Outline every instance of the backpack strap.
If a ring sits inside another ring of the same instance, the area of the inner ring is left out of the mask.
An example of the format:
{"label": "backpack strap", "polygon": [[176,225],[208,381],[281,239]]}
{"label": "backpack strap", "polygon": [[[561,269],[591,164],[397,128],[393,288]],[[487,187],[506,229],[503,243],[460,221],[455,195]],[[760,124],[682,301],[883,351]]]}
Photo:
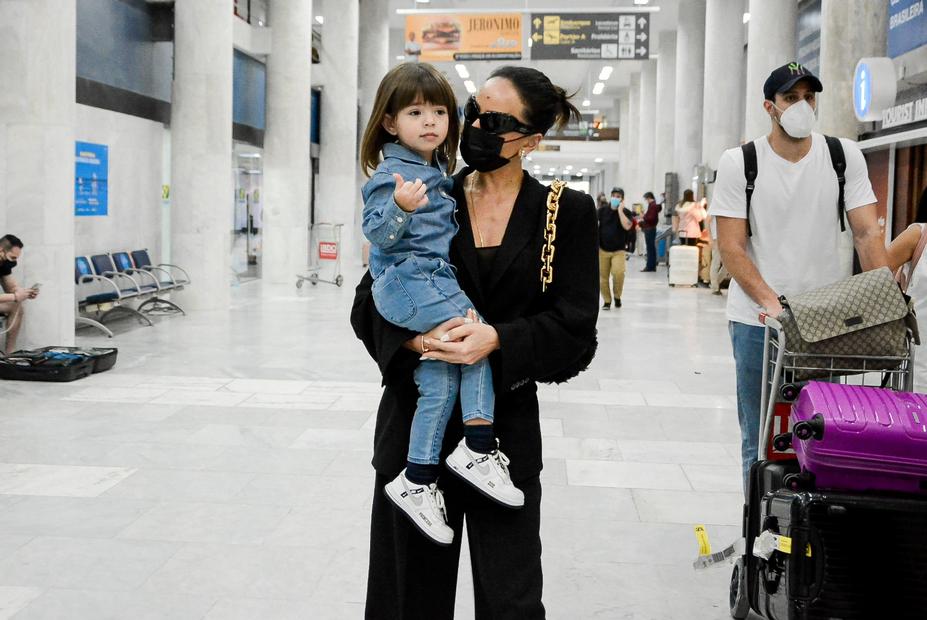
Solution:
{"label": "backpack strap", "polygon": [[746,180],[745,192],[746,200],[746,209],[747,231],[748,237],[753,235],[750,223],[750,214],[752,197],[755,187],[755,181],[758,174],[758,170],[756,150],[754,142],[750,141],[741,146],[744,159],[744,172]]}
{"label": "backpack strap", "polygon": [[838,183],[838,216],[841,232],[846,232],[845,219],[845,200],[844,196],[846,161],[842,145],[839,138],[830,136],[825,136],[833,168],[836,174]]}

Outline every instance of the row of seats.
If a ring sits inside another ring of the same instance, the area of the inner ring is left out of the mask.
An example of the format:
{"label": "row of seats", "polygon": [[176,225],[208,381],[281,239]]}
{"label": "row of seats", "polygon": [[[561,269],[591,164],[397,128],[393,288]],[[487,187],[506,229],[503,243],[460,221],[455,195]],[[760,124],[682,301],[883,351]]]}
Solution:
{"label": "row of seats", "polygon": [[178,266],[164,263],[153,264],[147,249],[128,252],[124,251],[88,256],[79,256],[75,258],[76,310],[76,324],[91,326],[102,331],[110,338],[114,333],[103,324],[108,320],[123,315],[129,315],[149,326],[153,325],[147,314],[186,314],[177,304],[162,297],[164,294],[180,290],[191,284],[189,276],[185,270]]}

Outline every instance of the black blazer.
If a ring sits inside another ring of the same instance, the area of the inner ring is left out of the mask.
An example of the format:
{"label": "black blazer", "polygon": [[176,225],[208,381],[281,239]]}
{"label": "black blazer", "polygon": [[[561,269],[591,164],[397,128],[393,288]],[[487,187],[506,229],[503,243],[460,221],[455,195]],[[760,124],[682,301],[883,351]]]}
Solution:
{"label": "black blazer", "polygon": [[[544,242],[548,188],[525,173],[501,246],[497,252],[488,283],[480,282],[475,246],[462,185],[469,168],[455,176],[454,195],[460,229],[451,246],[450,260],[457,269],[457,279],[483,318],[497,330],[501,347],[489,357],[496,394],[495,431],[503,450],[511,459],[511,475],[517,482],[537,475],[541,469],[541,442],[536,381],[555,380],[565,372],[575,374],[579,367],[586,368],[594,353],[598,307],[597,222],[593,198],[567,187],[561,194],[555,245],[553,281],[542,294],[540,281],[541,249]],[[351,315],[352,327],[382,371],[384,390],[378,412],[375,432],[373,465],[378,473],[392,478],[405,466],[411,423],[419,394],[412,378],[419,355],[401,346],[415,334],[386,322],[376,311],[371,294],[372,279],[368,271],[358,285]],[[462,436],[462,424],[459,410],[452,416],[445,433],[443,455],[452,451]]]}

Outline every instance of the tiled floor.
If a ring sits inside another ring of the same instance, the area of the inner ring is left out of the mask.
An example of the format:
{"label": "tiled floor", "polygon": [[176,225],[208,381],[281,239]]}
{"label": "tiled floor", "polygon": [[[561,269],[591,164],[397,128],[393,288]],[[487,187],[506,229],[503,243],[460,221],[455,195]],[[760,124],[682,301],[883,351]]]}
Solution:
{"label": "tiled floor", "polygon": [[[380,377],[347,323],[353,288],[266,286],[258,281],[234,289],[232,311],[158,319],[155,328],[116,324],[119,363],[113,371],[68,385],[0,383],[0,619],[265,619],[362,617],[372,473],[369,463]],[[600,315],[600,351],[591,369],[567,385],[540,388],[545,457],[543,520],[545,602],[551,619],[719,620],[727,618],[728,568],[697,572],[691,568],[697,552],[693,524],[705,524],[716,548],[738,537],[741,508],[733,369],[723,310],[724,300],[701,289],[669,289],[663,272],[640,275],[637,257],[629,265],[623,308]],[[461,571],[457,617],[472,618],[472,589],[467,571]],[[80,344],[108,343],[82,331]],[[350,284],[360,273],[345,274]]]}

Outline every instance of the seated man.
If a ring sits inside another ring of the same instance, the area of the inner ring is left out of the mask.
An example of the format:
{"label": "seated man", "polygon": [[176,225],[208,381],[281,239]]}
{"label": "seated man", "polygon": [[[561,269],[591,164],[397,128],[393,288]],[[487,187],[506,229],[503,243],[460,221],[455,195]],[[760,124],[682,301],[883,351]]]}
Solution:
{"label": "seated man", "polygon": [[0,314],[6,315],[6,324],[5,328],[6,338],[4,351],[8,354],[16,350],[16,338],[23,323],[24,311],[23,302],[27,299],[34,299],[38,294],[37,288],[21,288],[11,274],[22,252],[23,244],[21,240],[15,236],[10,234],[0,237],[0,285],[4,292],[0,297]]}

